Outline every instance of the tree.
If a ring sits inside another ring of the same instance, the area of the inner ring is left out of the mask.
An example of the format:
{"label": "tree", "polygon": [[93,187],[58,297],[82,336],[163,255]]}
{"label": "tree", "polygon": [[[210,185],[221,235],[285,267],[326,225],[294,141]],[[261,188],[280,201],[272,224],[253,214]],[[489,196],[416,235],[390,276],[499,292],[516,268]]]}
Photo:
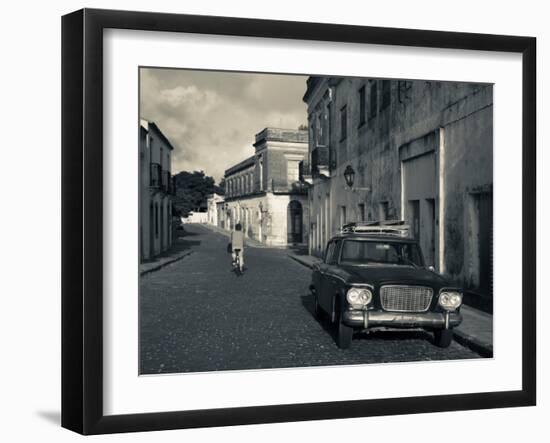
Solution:
{"label": "tree", "polygon": [[205,175],[204,171],[193,171],[195,172],[182,171],[174,176],[176,194],[173,200],[173,206],[176,212],[183,216],[187,216],[192,211],[200,211],[206,209],[206,204],[207,196],[214,193],[220,193],[220,187],[216,186],[214,178],[209,176]]}
{"label": "tree", "polygon": [[225,193],[225,177],[222,177],[218,185],[218,190],[219,190],[218,194],[224,195]]}
{"label": "tree", "polygon": [[298,130],[308,130],[308,129],[307,125],[303,124],[300,124],[298,128]]}

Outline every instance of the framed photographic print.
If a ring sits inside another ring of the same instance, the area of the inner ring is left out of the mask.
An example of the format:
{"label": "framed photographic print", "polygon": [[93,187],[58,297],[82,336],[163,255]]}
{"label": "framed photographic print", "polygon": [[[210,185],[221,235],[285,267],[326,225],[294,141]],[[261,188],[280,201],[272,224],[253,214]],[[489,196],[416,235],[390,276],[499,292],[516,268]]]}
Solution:
{"label": "framed photographic print", "polygon": [[92,434],[535,405],[536,397],[535,71],[535,38],[216,17],[84,9],[62,17],[62,159],[63,163],[62,426],[84,434]]}

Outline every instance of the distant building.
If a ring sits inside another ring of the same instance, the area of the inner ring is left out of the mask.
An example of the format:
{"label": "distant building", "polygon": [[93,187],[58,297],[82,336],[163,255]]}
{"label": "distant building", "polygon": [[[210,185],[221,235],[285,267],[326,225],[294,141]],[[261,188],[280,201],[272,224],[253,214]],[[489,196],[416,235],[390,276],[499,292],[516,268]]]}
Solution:
{"label": "distant building", "polygon": [[[310,183],[309,202],[311,215],[310,252],[321,256],[328,239],[344,222],[366,220],[406,219],[412,227],[412,233],[420,242],[427,262],[442,273],[480,295],[492,296],[493,162],[493,94],[491,85],[449,82],[385,80],[358,78],[309,77],[304,100],[308,106],[309,138],[309,155],[302,165],[303,179]],[[352,189],[345,183],[346,170],[354,183]]]}
{"label": "distant building", "polygon": [[203,223],[203,224],[208,222],[208,212],[204,211],[205,212],[197,211],[190,211],[188,215],[185,217],[181,217],[182,224],[183,223]]}
{"label": "distant building", "polygon": [[219,209],[219,204],[224,202],[224,196],[214,193],[207,197],[207,223],[218,227],[219,213],[218,215]]}
{"label": "distant building", "polygon": [[174,192],[171,170],[171,155],[174,147],[154,122],[141,119],[140,124],[139,144],[140,172],[140,255],[142,260],[149,259],[167,249],[172,245],[172,196]]}
{"label": "distant building", "polygon": [[225,214],[225,199],[216,202],[217,218],[217,226],[223,229],[226,229],[226,225],[225,227],[226,222],[224,214]]}
{"label": "distant building", "polygon": [[225,171],[225,202],[219,223],[229,230],[233,229],[236,223],[240,222],[246,235],[268,245],[286,246],[291,245],[306,245],[308,238],[309,215],[306,188],[299,180],[299,163],[307,156],[308,146],[308,131],[286,129],[266,128],[256,135],[254,145],[255,151],[254,155],[233,166]]}

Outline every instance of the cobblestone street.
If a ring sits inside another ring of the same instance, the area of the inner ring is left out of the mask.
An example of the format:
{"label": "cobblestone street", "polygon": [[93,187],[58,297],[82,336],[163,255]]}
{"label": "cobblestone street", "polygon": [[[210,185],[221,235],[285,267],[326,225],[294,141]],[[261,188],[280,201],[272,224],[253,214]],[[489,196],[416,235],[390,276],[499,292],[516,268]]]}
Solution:
{"label": "cobblestone street", "polygon": [[228,237],[199,225],[186,225],[186,236],[180,239],[191,252],[188,256],[157,271],[142,276],[140,283],[140,369],[142,374],[269,368],[412,361],[480,358],[477,354],[455,342],[446,350],[433,346],[431,334],[423,332],[380,332],[356,336],[350,349],[342,350],[336,346],[332,330],[328,325],[319,323],[313,316],[313,300],[308,289],[311,271],[289,258],[285,249],[247,246],[245,255],[246,271],[243,276],[236,276],[231,269],[230,256],[226,251]]}

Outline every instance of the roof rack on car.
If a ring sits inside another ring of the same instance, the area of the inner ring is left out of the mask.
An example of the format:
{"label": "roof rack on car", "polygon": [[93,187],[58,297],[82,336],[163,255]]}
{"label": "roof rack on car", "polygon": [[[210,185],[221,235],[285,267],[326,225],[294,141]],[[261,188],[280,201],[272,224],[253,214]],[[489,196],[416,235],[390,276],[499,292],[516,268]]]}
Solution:
{"label": "roof rack on car", "polygon": [[385,220],[381,221],[355,222],[344,224],[341,228],[341,233],[361,233],[372,234],[391,235],[403,237],[409,236],[408,235],[410,227],[404,220]]}

